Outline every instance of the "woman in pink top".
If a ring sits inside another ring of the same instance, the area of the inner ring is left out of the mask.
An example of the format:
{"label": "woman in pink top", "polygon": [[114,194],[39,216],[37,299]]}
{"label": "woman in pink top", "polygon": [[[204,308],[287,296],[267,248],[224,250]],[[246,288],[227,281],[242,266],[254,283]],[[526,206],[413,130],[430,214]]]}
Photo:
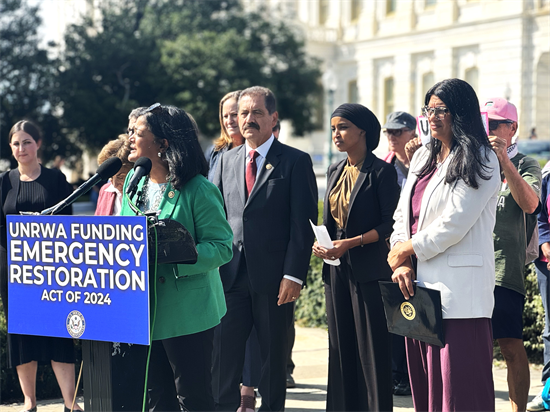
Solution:
{"label": "woman in pink top", "polygon": [[101,164],[108,159],[115,156],[119,157],[122,161],[122,166],[118,173],[113,176],[106,184],[101,187],[95,213],[95,215],[101,215],[105,216],[118,215],[121,209],[122,195],[122,189],[127,173],[133,168],[133,163],[128,160],[128,155],[130,151],[128,140],[128,135],[122,133],[118,138],[107,143],[98,156],[98,164]]}

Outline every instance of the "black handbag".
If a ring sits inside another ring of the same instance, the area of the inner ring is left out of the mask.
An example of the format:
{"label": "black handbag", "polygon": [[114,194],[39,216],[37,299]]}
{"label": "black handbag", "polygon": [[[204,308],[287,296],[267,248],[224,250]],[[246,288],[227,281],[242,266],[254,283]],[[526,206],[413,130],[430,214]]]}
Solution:
{"label": "black handbag", "polygon": [[414,285],[414,295],[408,300],[405,299],[399,287],[398,283],[391,282],[379,281],[380,288],[389,332],[418,340],[424,342],[442,347],[444,347],[444,335],[442,317],[441,300],[441,296],[438,290],[431,289]]}

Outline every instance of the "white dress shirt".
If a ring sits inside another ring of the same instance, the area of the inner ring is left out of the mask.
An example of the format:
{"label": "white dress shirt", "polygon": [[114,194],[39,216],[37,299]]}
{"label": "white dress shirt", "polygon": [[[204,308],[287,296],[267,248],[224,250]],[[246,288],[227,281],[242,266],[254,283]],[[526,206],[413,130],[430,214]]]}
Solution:
{"label": "white dress shirt", "polygon": [[274,135],[272,134],[270,138],[260,146],[255,149],[253,149],[248,145],[248,141],[245,142],[246,150],[246,156],[245,161],[247,165],[250,160],[250,151],[254,150],[259,154],[256,158],[256,163],[257,169],[256,176],[256,180],[258,179],[261,169],[265,161],[266,156],[270,149],[274,140]]}

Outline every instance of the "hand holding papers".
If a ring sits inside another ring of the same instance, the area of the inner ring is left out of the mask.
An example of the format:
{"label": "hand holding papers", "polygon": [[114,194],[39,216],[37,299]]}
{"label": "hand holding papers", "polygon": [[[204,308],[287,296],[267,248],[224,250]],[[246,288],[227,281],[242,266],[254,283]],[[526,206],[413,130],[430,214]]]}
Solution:
{"label": "hand holding papers", "polygon": [[[319,245],[327,249],[331,249],[334,247],[326,226],[323,225],[319,226],[314,225],[312,221],[310,220],[311,225],[314,233]],[[331,260],[327,259],[323,259],[325,263],[336,266],[340,265],[340,259]]]}

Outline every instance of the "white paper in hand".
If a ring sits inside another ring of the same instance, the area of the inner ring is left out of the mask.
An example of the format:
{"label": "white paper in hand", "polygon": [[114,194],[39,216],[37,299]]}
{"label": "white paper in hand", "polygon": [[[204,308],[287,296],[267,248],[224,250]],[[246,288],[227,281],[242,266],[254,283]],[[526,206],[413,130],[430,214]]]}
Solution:
{"label": "white paper in hand", "polygon": [[[322,225],[318,226],[314,225],[312,221],[310,220],[311,225],[314,233],[319,245],[327,249],[331,249],[334,247],[326,226]],[[336,266],[340,265],[340,260],[338,259],[333,260],[327,259],[323,259],[325,263]]]}

